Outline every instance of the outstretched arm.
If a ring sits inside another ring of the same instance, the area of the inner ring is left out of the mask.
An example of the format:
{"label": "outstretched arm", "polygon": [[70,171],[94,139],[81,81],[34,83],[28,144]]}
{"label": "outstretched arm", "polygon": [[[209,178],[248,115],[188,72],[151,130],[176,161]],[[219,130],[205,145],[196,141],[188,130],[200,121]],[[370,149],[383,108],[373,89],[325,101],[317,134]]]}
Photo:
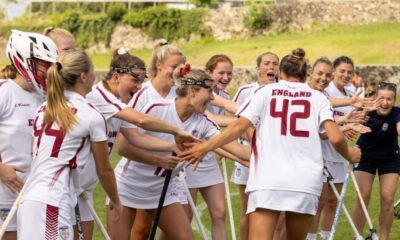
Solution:
{"label": "outstretched arm", "polygon": [[179,155],[182,158],[188,161],[188,162],[197,166],[207,153],[207,152],[211,151],[231,142],[236,139],[240,137],[252,124],[249,120],[243,117],[239,117],[222,132],[210,140],[200,144],[197,144],[192,148]]}
{"label": "outstretched arm", "polygon": [[190,142],[196,139],[190,134],[164,121],[146,114],[137,111],[132,108],[125,108],[116,114],[116,117],[123,120],[136,125],[141,128],[151,131],[168,133],[174,135],[175,135],[175,139],[178,144],[184,142]]}

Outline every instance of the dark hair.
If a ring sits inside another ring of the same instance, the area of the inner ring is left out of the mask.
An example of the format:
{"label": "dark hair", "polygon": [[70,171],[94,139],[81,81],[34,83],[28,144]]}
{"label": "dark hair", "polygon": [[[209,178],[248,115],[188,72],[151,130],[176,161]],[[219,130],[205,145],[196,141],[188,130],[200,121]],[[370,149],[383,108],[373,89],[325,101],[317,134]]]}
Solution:
{"label": "dark hair", "polygon": [[261,54],[256,58],[256,63],[257,67],[260,67],[261,62],[263,57],[267,55],[271,55],[276,57],[278,60],[278,64],[279,62],[279,56],[277,54],[270,52],[265,52]]}
{"label": "dark hair", "polygon": [[388,90],[394,92],[396,98],[397,92],[397,85],[395,83],[385,82],[381,81],[383,82],[380,82],[378,87],[378,91],[376,91],[376,94],[378,94],[379,90]]}
{"label": "dark hair", "polygon": [[333,65],[331,61],[326,57],[323,56],[323,57],[318,58],[314,63],[312,66],[312,70],[314,70],[314,69],[317,65],[321,63],[324,64],[328,65],[332,67]]}
{"label": "dark hair", "polygon": [[284,56],[280,63],[280,70],[285,73],[286,77],[294,77],[300,79],[303,83],[306,79],[307,75],[307,61],[305,58],[305,51],[301,48],[297,48],[292,51],[292,54]]}
{"label": "dark hair", "polygon": [[219,62],[227,62],[232,66],[233,66],[233,62],[231,60],[227,55],[221,54],[216,54],[218,55],[213,55],[207,62],[205,66],[205,70],[210,72],[212,73],[215,69],[217,66]]}
{"label": "dark hair", "polygon": [[139,58],[130,54],[128,50],[128,49],[121,48],[116,50],[115,50],[112,55],[112,59],[110,63],[110,68],[108,73],[103,81],[107,81],[111,79],[112,76],[115,72],[115,68],[128,68],[134,65],[136,65],[142,68],[145,68],[145,63]]}
{"label": "dark hair", "polygon": [[354,63],[352,59],[346,56],[341,56],[337,58],[336,58],[333,63],[333,67],[336,68],[341,64],[344,63],[352,65],[354,69]]}

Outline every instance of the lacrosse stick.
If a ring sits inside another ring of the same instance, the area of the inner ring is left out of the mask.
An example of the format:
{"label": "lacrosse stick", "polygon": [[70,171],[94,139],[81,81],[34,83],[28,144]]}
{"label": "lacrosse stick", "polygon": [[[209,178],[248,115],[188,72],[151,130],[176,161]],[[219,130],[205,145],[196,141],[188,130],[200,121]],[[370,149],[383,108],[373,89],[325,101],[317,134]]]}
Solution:
{"label": "lacrosse stick", "polygon": [[[339,207],[341,203],[341,207],[343,210],[345,214],[345,215],[348,220],[351,227],[356,236],[356,239],[363,239],[356,227],[343,201],[344,198],[342,199],[336,187],[332,181],[333,179],[332,175],[330,173],[326,167],[324,167],[324,173],[327,178],[327,181],[334,193],[339,202],[338,208]],[[349,176],[346,176],[346,181],[348,177]],[[335,218],[336,220],[336,216],[335,214]]]}
{"label": "lacrosse stick", "polygon": [[7,228],[16,212],[19,206],[22,199],[26,184],[24,184],[14,203],[7,216],[5,220],[4,220],[0,230],[0,239],[2,239],[5,233]]}
{"label": "lacrosse stick", "polygon": [[111,239],[108,234],[105,228],[100,219],[95,211],[86,194],[86,192],[82,192],[80,195],[80,198],[85,201],[92,215],[93,216],[96,223],[100,229],[102,233],[106,240],[111,240]]}
{"label": "lacrosse stick", "polygon": [[366,206],[363,198],[360,191],[358,183],[352,170],[350,173],[350,174],[358,196],[360,202],[362,207],[362,209],[366,218],[367,222],[369,226],[369,231],[370,231],[369,235],[364,239],[368,240],[379,240],[379,238],[376,232],[376,229],[373,227],[372,222],[370,217]]}
{"label": "lacrosse stick", "polygon": [[394,205],[394,216],[396,219],[400,219],[400,198]]}
{"label": "lacrosse stick", "polygon": [[179,175],[178,178],[180,180],[184,187],[188,200],[189,204],[191,208],[197,224],[199,228],[200,232],[201,235],[204,240],[208,240],[208,238],[204,228],[204,226],[201,221],[200,217],[195,204],[191,196],[190,191],[183,176],[184,175]]}
{"label": "lacrosse stick", "polygon": [[225,188],[227,203],[228,207],[228,211],[230,223],[231,232],[232,236],[232,240],[236,240],[236,234],[234,222],[233,213],[232,208],[231,197],[228,180],[227,173],[226,163],[225,158],[222,157],[221,159],[223,171],[223,175]]}

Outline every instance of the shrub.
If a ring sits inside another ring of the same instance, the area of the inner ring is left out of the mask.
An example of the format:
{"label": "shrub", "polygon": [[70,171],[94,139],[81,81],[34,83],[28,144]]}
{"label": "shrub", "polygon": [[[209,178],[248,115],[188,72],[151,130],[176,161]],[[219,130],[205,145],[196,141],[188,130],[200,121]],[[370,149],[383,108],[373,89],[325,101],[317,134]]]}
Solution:
{"label": "shrub", "polygon": [[110,4],[107,10],[107,15],[112,21],[116,22],[120,21],[127,11],[127,7],[125,4],[121,3],[112,3],[114,4]]}
{"label": "shrub", "polygon": [[133,27],[144,29],[148,35],[154,38],[164,38],[168,40],[176,40],[180,38],[189,39],[191,33],[195,33],[204,36],[208,35],[209,31],[202,27],[202,18],[206,10],[200,9],[188,10],[170,9],[163,7],[156,7],[154,8],[148,8],[139,12],[130,12],[123,17],[123,21]]}
{"label": "shrub", "polygon": [[245,26],[250,29],[254,31],[258,30],[262,30],[268,28],[271,24],[273,20],[272,15],[272,14],[265,6],[265,5],[256,4],[255,6],[254,4],[249,7],[249,13],[247,17],[245,19]]}
{"label": "shrub", "polygon": [[67,29],[76,37],[77,45],[80,47],[86,48],[92,45],[100,42],[104,42],[108,46],[110,42],[112,33],[116,24],[108,18],[106,14],[83,14],[75,10],[69,10],[62,14],[59,14],[53,18],[54,20],[55,26]]}

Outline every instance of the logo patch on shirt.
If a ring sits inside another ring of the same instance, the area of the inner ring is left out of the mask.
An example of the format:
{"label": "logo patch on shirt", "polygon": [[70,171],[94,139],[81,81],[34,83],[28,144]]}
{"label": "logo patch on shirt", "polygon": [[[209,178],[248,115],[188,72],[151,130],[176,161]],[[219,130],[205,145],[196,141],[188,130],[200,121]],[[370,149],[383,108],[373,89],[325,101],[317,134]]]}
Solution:
{"label": "logo patch on shirt", "polygon": [[16,102],[15,107],[28,107],[31,105],[28,103],[17,103]]}
{"label": "logo patch on shirt", "polygon": [[11,209],[6,208],[2,208],[1,210],[0,208],[0,220],[1,218],[3,222],[6,218],[10,210]]}
{"label": "logo patch on shirt", "polygon": [[200,132],[199,131],[195,129],[196,130],[192,130],[192,135],[194,136],[198,136],[196,135]]}
{"label": "logo patch on shirt", "polygon": [[387,131],[388,129],[389,124],[388,123],[384,123],[382,126],[382,131]]}
{"label": "logo patch on shirt", "polygon": [[60,238],[64,240],[65,239],[69,239],[69,231],[68,226],[60,226],[59,229],[59,234]]}

